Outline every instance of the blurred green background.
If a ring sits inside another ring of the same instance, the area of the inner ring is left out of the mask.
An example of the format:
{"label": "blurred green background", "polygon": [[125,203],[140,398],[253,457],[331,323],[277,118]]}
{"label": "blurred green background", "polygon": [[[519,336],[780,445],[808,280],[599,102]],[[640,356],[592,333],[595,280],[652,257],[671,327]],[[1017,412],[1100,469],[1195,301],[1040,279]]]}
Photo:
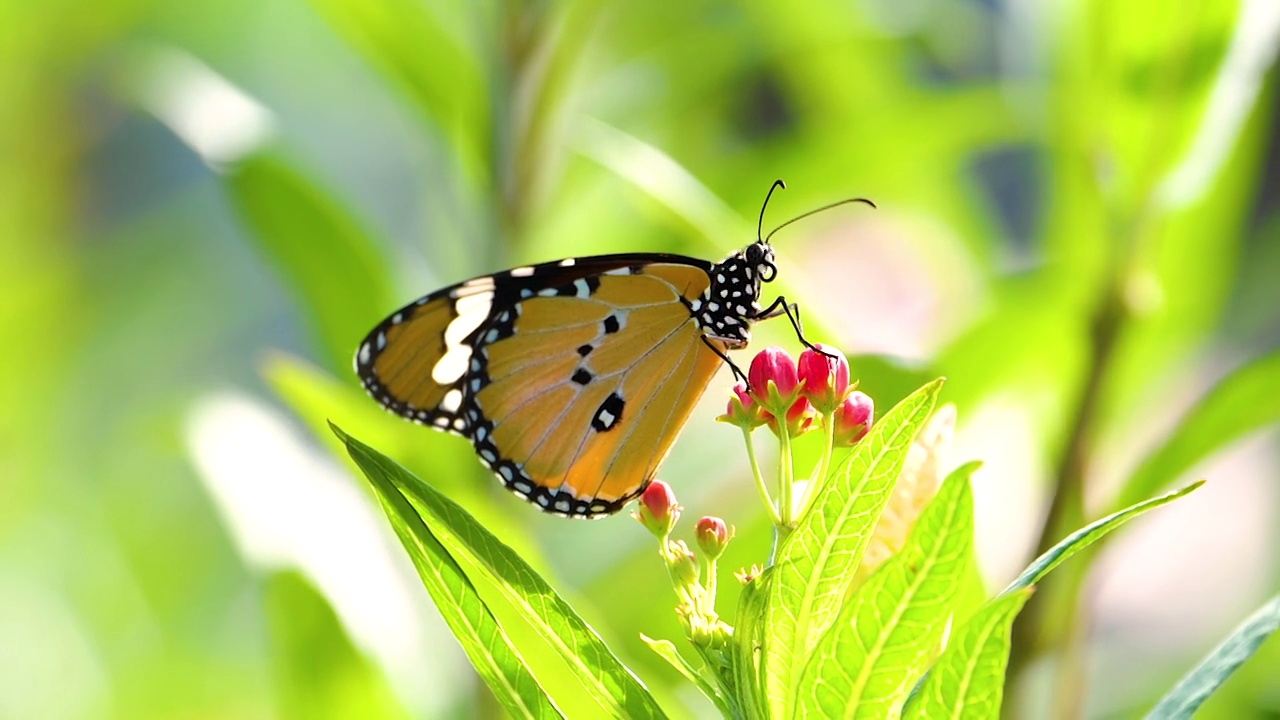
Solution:
{"label": "blurred green background", "polygon": [[[677,716],[707,716],[713,710],[638,641],[638,633],[677,639],[673,597],[646,531],[625,516],[588,524],[543,516],[500,490],[463,443],[390,418],[360,393],[349,359],[363,333],[398,305],[442,285],[519,263],[619,251],[667,251],[717,259],[753,239],[757,209],[773,178],[789,182],[770,206],[767,227],[836,198],[866,196],[881,207],[836,209],[778,234],[779,290],[803,305],[810,337],[856,352],[854,371],[883,410],[926,379],[945,374],[960,420],[953,460],[985,459],[975,482],[983,576],[998,589],[1033,556],[1038,545],[1121,503],[1203,476],[1207,487],[1139,522],[1066,580],[1061,602],[1018,657],[1014,716],[1045,717],[1051,704],[1098,719],[1136,716],[1276,587],[1280,462],[1280,152],[1275,143],[1280,6],[1268,0],[1164,2],[1137,0],[848,0],[844,2],[458,2],[298,0],[0,2],[0,718],[165,718],[470,717],[498,712],[440,622],[368,493],[323,426],[329,418],[446,490],[542,568]],[[721,374],[662,471],[693,518],[717,513],[739,527],[727,567],[764,560],[769,540],[735,429],[714,423],[731,380]],[[1273,640],[1203,710],[1207,718],[1280,717],[1280,646]],[[1074,701],[1063,703],[1064,645],[1086,660]],[[785,323],[763,323],[756,342],[797,346]],[[1055,623],[1085,631],[1054,638]]]}

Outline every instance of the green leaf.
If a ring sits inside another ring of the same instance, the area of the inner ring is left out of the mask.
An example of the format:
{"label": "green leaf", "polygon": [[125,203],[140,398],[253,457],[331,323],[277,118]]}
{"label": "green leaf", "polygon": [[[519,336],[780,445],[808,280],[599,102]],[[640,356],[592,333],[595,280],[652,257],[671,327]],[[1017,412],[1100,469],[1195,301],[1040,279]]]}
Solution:
{"label": "green leaf", "polygon": [[942,378],[921,388],[893,408],[852,451],[848,461],[827,480],[827,485],[788,540],[780,548],[769,595],[764,640],[764,662],[767,703],[774,717],[791,717],[803,667],[821,636],[835,619],[868,540],[901,471],[910,444],[930,415],[943,382]]}
{"label": "green leaf", "polygon": [[1010,652],[1012,623],[1033,591],[1029,587],[995,598],[972,616],[952,638],[948,647],[938,659],[918,689],[908,700],[902,716],[903,720],[964,719],[983,719],[998,720],[1000,715],[1006,668]]}
{"label": "green leaf", "polygon": [[1184,418],[1163,444],[1146,457],[1118,497],[1116,507],[1125,507],[1153,494],[1176,479],[1209,454],[1244,435],[1280,421],[1280,403],[1259,401],[1260,398],[1274,398],[1280,396],[1280,350],[1249,362],[1222,379]]}
{"label": "green leaf", "polygon": [[443,6],[438,3],[423,3],[412,0],[369,0],[362,2],[347,2],[343,0],[308,0],[316,12],[379,72],[402,92],[423,117],[439,128],[464,171],[472,180],[483,179],[485,171],[486,144],[490,138],[490,120],[486,95],[489,85],[483,71],[479,53],[465,45],[456,28],[470,26],[474,18],[442,18]]}
{"label": "green leaf", "polygon": [[333,426],[334,432],[345,442],[352,457],[365,472],[396,532],[409,554],[435,604],[478,672],[506,711],[515,717],[554,718],[562,716],[524,662],[508,636],[456,560],[427,526],[402,490],[404,471],[380,455],[349,437]]}
{"label": "green leaf", "polygon": [[642,718],[663,718],[665,714],[642,684],[612,653],[597,634],[573,610],[528,564],[453,502],[384,456],[334,427],[334,431],[345,443],[351,456],[370,479],[394,489],[430,529],[430,533],[452,556],[472,567],[485,579],[518,616],[520,620],[564,665],[600,714],[613,717]]}
{"label": "green leaf", "polygon": [[657,640],[641,634],[642,641],[647,645],[658,655],[666,661],[683,676],[701,690],[703,694],[711,700],[725,717],[730,717],[731,713],[725,699],[716,687],[686,661],[676,648],[674,644],[667,640]]}
{"label": "green leaf", "polygon": [[892,716],[938,652],[973,546],[973,506],[969,478],[979,463],[969,463],[951,474],[919,519],[905,545],[852,596],[818,644],[803,673],[798,690],[798,714],[805,717],[882,718]]}
{"label": "green leaf", "polygon": [[390,274],[376,243],[363,229],[350,213],[327,192],[283,160],[269,155],[252,155],[233,167],[224,179],[229,196],[262,251],[275,263],[277,270],[296,293],[332,369],[349,368],[356,345],[377,319],[385,315],[394,302],[387,280]]}
{"label": "green leaf", "polygon": [[1176,685],[1152,710],[1146,717],[1150,719],[1163,720],[1190,718],[1209,696],[1215,692],[1239,666],[1251,657],[1273,632],[1280,628],[1280,596],[1276,596],[1251,616]]}
{"label": "green leaf", "polygon": [[1204,481],[1198,481],[1181,489],[1156,498],[1153,498],[1102,518],[1068,536],[1038,558],[1000,594],[1006,594],[1036,584],[1050,571],[1066,559],[1084,549],[1131,519],[1152,509],[1188,494],[1204,484]]}
{"label": "green leaf", "polygon": [[743,587],[738,604],[736,625],[733,637],[733,663],[740,702],[746,718],[768,718],[767,706],[763,693],[762,666],[759,649],[764,645],[765,616],[774,570],[771,566]]}

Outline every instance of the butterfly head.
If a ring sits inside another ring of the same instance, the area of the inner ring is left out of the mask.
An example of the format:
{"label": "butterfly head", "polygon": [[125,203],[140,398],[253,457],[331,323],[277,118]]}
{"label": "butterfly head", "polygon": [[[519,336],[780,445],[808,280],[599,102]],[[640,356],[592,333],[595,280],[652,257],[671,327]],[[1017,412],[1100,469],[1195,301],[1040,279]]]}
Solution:
{"label": "butterfly head", "polygon": [[774,249],[763,240],[759,240],[747,247],[742,253],[744,265],[752,270],[758,281],[771,282],[776,276],[777,268],[774,262]]}

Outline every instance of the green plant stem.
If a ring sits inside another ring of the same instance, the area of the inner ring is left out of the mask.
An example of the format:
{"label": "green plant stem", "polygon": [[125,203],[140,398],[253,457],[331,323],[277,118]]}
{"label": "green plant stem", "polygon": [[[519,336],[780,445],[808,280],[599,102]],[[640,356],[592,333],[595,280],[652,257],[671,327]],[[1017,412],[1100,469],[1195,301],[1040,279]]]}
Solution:
{"label": "green plant stem", "polygon": [[793,522],[794,501],[792,496],[794,479],[791,439],[789,433],[785,429],[780,434],[779,467],[779,507],[780,527],[785,527],[789,530]]}
{"label": "green plant stem", "polygon": [[751,430],[743,427],[743,432],[749,460],[757,488],[766,506],[771,522],[776,526],[781,523],[781,519],[768,490],[760,468],[757,455],[755,449]]}
{"label": "green plant stem", "polygon": [[[1102,398],[1125,317],[1120,285],[1122,274],[1116,273],[1095,313],[1091,327],[1092,348],[1085,378],[1075,404],[1075,410],[1065,449],[1057,468],[1055,489],[1036,547],[1036,556],[1051,548],[1059,538],[1085,523],[1084,495],[1094,436]],[[1044,581],[1040,590],[1027,604],[1014,627],[1007,683],[1011,698],[1030,664],[1042,653],[1055,645],[1063,650],[1055,687],[1055,706],[1084,694],[1083,673],[1073,664],[1085,662],[1082,648],[1071,645],[1088,641],[1086,635],[1078,630],[1078,626],[1087,625],[1086,609],[1077,601],[1088,567],[1086,562],[1078,561],[1065,566]]]}
{"label": "green plant stem", "polygon": [[825,486],[834,444],[834,411],[823,415],[824,439],[824,451],[810,478],[805,497],[801,505],[802,509],[800,514],[801,518],[807,515],[810,508]]}

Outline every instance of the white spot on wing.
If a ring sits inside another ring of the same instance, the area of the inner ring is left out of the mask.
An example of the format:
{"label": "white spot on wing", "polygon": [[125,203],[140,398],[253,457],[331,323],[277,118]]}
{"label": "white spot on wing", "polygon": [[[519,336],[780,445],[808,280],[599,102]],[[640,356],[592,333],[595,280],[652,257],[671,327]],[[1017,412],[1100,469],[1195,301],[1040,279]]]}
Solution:
{"label": "white spot on wing", "polygon": [[462,393],[456,388],[448,391],[443,397],[439,405],[441,409],[447,412],[452,413],[456,412],[460,406],[462,401]]}
{"label": "white spot on wing", "polygon": [[559,264],[560,267],[570,267],[574,265],[576,261],[574,258],[569,258],[562,260]]}
{"label": "white spot on wing", "polygon": [[358,360],[361,365],[367,365],[371,358],[371,345],[366,341],[360,348],[358,356]]}
{"label": "white spot on wing", "polygon": [[514,268],[509,271],[509,275],[513,277],[526,277],[531,276],[534,272],[534,268],[530,266],[524,266],[520,267]]}
{"label": "white spot on wing", "polygon": [[470,348],[464,345],[452,345],[433,367],[431,373],[432,380],[441,385],[450,385],[456,382],[466,371],[471,354]]}

